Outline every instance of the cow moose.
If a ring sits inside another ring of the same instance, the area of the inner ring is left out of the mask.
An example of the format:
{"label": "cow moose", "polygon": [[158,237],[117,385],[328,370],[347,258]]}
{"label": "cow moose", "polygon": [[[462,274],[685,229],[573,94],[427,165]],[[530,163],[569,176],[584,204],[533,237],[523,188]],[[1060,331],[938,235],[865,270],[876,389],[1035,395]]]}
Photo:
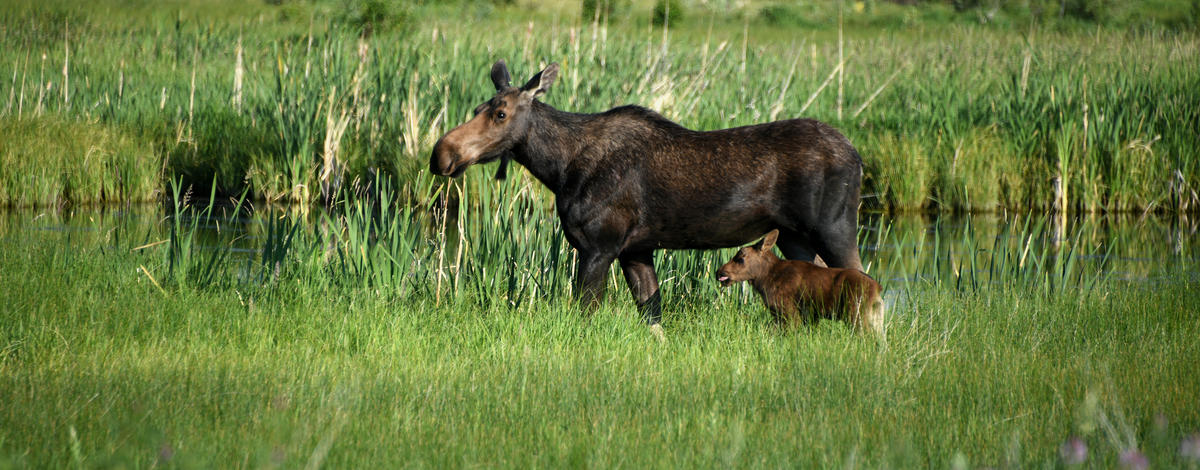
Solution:
{"label": "cow moose", "polygon": [[565,236],[578,255],[574,284],[577,298],[589,312],[598,305],[609,267],[617,259],[641,313],[656,333],[661,332],[661,301],[653,254],[659,249],[711,249],[740,246],[778,228],[778,247],[787,258],[810,261],[818,254],[828,265],[862,270],[856,239],[862,170],[862,159],[849,140],[831,126],[811,119],[794,119],[712,131],[694,131],[686,128],[647,108],[629,105],[590,115],[560,111],[538,100],[553,84],[560,68],[552,63],[519,87],[513,87],[506,63],[500,59],[489,72],[497,94],[474,109],[474,116],[441,137],[432,149],[430,172],[457,178],[471,165],[500,160],[496,178],[503,179],[510,159],[522,165],[555,195],[555,205]]}

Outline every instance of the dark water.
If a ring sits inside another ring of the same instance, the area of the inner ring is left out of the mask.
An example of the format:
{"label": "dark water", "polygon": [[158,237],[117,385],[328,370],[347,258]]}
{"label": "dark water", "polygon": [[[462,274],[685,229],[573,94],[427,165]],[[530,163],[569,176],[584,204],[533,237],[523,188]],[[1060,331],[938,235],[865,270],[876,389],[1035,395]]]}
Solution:
{"label": "dark water", "polygon": [[[1085,214],[1062,217],[1051,215],[899,215],[863,214],[859,239],[864,263],[871,275],[891,286],[928,278],[971,276],[972,282],[993,282],[998,278],[1037,271],[1060,272],[1067,270],[1079,277],[1097,276],[1151,285],[1161,283],[1197,283],[1200,279],[1200,220],[1186,215]],[[66,210],[11,210],[0,213],[0,237],[7,249],[19,249],[23,244],[55,243],[72,250],[116,249],[135,251],[160,249],[169,237],[173,211],[162,206],[142,205],[116,208],[78,208]],[[195,220],[199,229],[196,249],[229,249],[232,256],[259,257],[272,221],[286,219],[299,222],[302,230],[321,231],[321,216],[284,208],[235,211],[218,206],[211,217]],[[550,231],[558,230],[552,217],[539,225]],[[707,273],[695,273],[695,277],[707,277]]]}
{"label": "dark water", "polygon": [[1060,217],[1053,214],[1011,216],[987,214],[966,216],[908,215],[891,216],[868,215],[862,223],[864,235],[859,237],[865,263],[876,263],[869,270],[879,278],[898,281],[911,279],[914,272],[930,272],[932,264],[953,265],[950,269],[979,271],[1006,260],[1029,263],[1038,256],[1083,275],[1101,274],[1110,279],[1155,283],[1164,282],[1197,282],[1200,241],[1195,237],[1200,225],[1196,219],[1177,215],[1085,214]]}

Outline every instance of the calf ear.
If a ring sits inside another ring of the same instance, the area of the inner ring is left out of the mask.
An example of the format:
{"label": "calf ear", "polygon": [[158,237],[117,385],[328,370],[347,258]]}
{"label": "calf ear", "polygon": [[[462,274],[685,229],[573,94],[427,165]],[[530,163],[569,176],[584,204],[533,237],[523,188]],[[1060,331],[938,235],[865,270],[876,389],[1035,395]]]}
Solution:
{"label": "calf ear", "polygon": [[501,91],[511,86],[511,78],[505,62],[502,58],[493,65],[490,74],[491,79],[498,92]]}
{"label": "calf ear", "polygon": [[760,251],[770,251],[774,246],[777,240],[779,233],[778,229],[774,229],[767,233],[764,237],[760,243]]}
{"label": "calf ear", "polygon": [[552,63],[544,69],[532,77],[521,89],[532,96],[532,98],[537,98],[546,92],[555,81],[559,68],[558,63]]}

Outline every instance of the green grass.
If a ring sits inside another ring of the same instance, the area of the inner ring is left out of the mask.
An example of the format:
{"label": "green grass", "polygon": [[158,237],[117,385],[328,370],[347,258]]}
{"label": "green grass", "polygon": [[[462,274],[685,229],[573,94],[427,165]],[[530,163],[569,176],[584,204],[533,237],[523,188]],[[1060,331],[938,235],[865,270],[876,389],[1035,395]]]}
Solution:
{"label": "green grass", "polygon": [[59,206],[67,203],[90,204],[119,201],[144,202],[156,199],[164,163],[161,155],[145,140],[114,126],[49,115],[9,120],[0,119],[0,165],[4,170],[0,175],[0,206]]}
{"label": "green grass", "polygon": [[[628,22],[590,25],[571,2],[552,2],[537,11],[490,3],[401,5],[382,12],[362,1],[347,9],[330,2],[103,2],[87,10],[54,0],[5,3],[0,17],[0,204],[69,207],[0,216],[0,464],[21,467],[367,467],[835,467],[1062,466],[1058,447],[1074,435],[1089,445],[1088,466],[1116,468],[1122,453],[1136,448],[1156,467],[1200,467],[1180,453],[1180,441],[1200,433],[1196,306],[1194,225],[1185,214],[1131,223],[1088,215],[1010,216],[1010,208],[1189,213],[1200,207],[1198,39],[1194,30],[1159,22],[1136,27],[1023,19],[1008,10],[985,26],[943,4],[913,9],[873,1],[866,17],[848,17],[843,99],[837,99],[837,35],[827,4],[807,12],[811,25],[770,24],[753,10],[740,17],[692,9],[668,35],[649,26],[652,2],[629,2]],[[650,105],[689,127],[711,129],[801,115],[829,121],[847,134],[865,155],[867,204],[886,210],[999,211],[1000,216],[926,226],[920,220],[865,214],[860,235],[869,272],[884,282],[891,304],[886,343],[855,334],[839,323],[781,332],[746,288],[720,290],[710,278],[729,251],[659,253],[667,343],[657,343],[642,324],[615,268],[602,309],[586,320],[570,302],[573,253],[562,238],[547,191],[522,171],[499,183],[483,168],[449,182],[424,170],[432,143],[491,94],[485,70],[504,57],[518,77],[554,60],[564,69],[545,101],[563,109],[592,112],[627,103]],[[170,201],[142,224],[126,210],[82,211],[72,205],[157,198]],[[327,190],[334,210],[314,209]]]}
{"label": "green grass", "polygon": [[[624,292],[617,292],[591,319],[582,319],[565,298],[542,298],[516,306],[481,302],[472,292],[399,291],[382,282],[364,286],[318,284],[284,270],[277,279],[205,287],[167,280],[160,246],[130,251],[161,236],[159,230],[99,218],[92,231],[32,232],[10,228],[0,239],[0,264],[6,275],[0,334],[0,457],[17,466],[332,466],[661,467],[700,466],[903,467],[948,466],[963,459],[972,466],[1056,466],[1060,444],[1077,435],[1089,445],[1089,466],[1115,467],[1121,452],[1136,447],[1157,467],[1197,465],[1179,454],[1180,439],[1200,431],[1200,379],[1195,373],[1198,292],[1185,282],[1154,286],[1106,278],[1087,289],[1030,290],[1019,280],[957,289],[951,276],[889,287],[900,298],[889,312],[887,344],[858,335],[839,323],[823,323],[815,328],[780,332],[759,304],[734,290],[713,294],[673,292],[667,308],[667,343],[659,344],[645,330]],[[672,271],[676,277],[708,279],[708,271]],[[469,255],[466,264],[487,262]]]}
{"label": "green grass", "polygon": [[[575,3],[558,1],[538,10],[482,2],[457,6],[403,5],[373,13],[368,1],[348,11],[328,2],[285,2],[281,5],[178,2],[169,8],[121,8],[103,2],[87,12],[55,1],[15,3],[0,9],[0,122],[46,117],[135,137],[152,148],[164,171],[144,171],[136,185],[167,192],[166,180],[181,178],[198,191],[214,188],[222,196],[250,191],[251,199],[314,203],[325,194],[353,190],[381,175],[390,175],[402,200],[426,204],[433,196],[417,191],[432,144],[492,93],[485,73],[495,59],[507,58],[517,76],[532,74],[543,62],[560,62],[564,74],[544,100],[561,109],[593,113],[628,102],[650,106],[692,128],[713,129],[804,115],[832,123],[849,136],[865,156],[868,203],[884,209],[961,211],[1040,210],[1063,206],[1070,210],[1191,212],[1200,207],[1199,111],[1195,105],[1200,78],[1195,29],[1162,25],[1122,29],[1118,25],[978,24],[972,12],[955,13],[948,5],[905,7],[878,2],[846,21],[845,68],[837,75],[839,37],[827,4],[813,4],[807,17],[818,26],[774,25],[760,17],[761,2],[734,16],[699,8],[668,32],[649,27],[651,3],[630,3],[622,21],[582,21]],[[908,26],[889,27],[853,19],[858,14],[881,19],[892,14],[918,15]],[[2,180],[27,180],[42,167],[0,166]],[[9,200],[71,200],[72,194],[47,195],[23,188]],[[56,160],[79,159],[82,143],[55,148]],[[27,146],[47,139],[50,133],[31,128]],[[457,34],[461,31],[501,31],[505,34]],[[105,201],[125,196],[105,193]]]}

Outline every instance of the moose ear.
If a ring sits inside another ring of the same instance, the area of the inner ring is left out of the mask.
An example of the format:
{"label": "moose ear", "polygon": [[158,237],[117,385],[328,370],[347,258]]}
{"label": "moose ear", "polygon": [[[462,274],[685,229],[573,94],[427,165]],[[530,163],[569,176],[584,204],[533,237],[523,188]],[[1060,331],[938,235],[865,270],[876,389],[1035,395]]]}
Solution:
{"label": "moose ear", "polygon": [[534,99],[546,93],[555,80],[559,69],[558,63],[552,63],[544,69],[532,77],[520,90],[532,95]]}
{"label": "moose ear", "polygon": [[511,78],[505,62],[502,58],[496,62],[492,67],[490,74],[491,79],[498,92],[501,91],[511,86]]}
{"label": "moose ear", "polygon": [[759,246],[760,251],[770,251],[774,246],[777,240],[779,233],[778,229],[774,229],[767,233],[761,241]]}

